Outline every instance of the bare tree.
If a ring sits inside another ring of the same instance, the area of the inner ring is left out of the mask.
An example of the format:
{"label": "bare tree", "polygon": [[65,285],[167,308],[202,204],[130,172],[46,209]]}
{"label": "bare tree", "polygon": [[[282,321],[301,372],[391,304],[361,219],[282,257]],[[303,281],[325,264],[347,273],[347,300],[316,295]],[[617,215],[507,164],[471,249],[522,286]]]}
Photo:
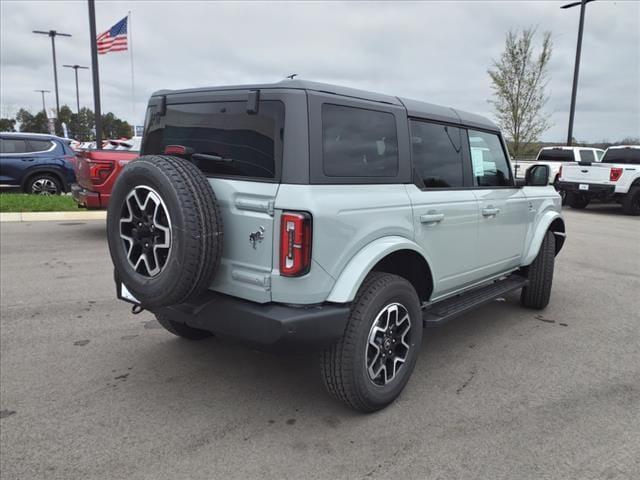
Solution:
{"label": "bare tree", "polygon": [[534,57],[533,42],[536,31],[533,27],[519,31],[509,31],[506,36],[505,48],[498,61],[494,60],[491,68],[488,73],[492,81],[493,99],[489,101],[494,107],[498,123],[512,143],[513,154],[516,158],[528,144],[537,140],[540,134],[547,130],[551,125],[543,109],[549,97],[544,93],[547,82],[547,69],[552,51],[551,33],[546,31],[543,35],[542,48],[538,55]]}

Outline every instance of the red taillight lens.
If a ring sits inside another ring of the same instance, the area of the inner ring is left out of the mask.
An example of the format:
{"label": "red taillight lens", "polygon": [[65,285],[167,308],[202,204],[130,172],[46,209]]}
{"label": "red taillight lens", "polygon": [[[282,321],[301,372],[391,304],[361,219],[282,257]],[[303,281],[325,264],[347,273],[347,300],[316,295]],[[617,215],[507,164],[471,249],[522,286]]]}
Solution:
{"label": "red taillight lens", "polygon": [[623,170],[622,168],[614,167],[612,167],[610,171],[610,181],[614,182],[618,180],[621,177]]}
{"label": "red taillight lens", "polygon": [[300,212],[284,212],[281,217],[280,248],[280,274],[283,276],[300,276],[305,274],[309,271],[311,262],[311,238],[312,234],[311,217],[308,213]]}
{"label": "red taillight lens", "polygon": [[186,153],[186,147],[179,145],[167,145],[164,150],[164,153],[168,155],[185,155]]}
{"label": "red taillight lens", "polygon": [[91,161],[87,162],[89,167],[89,177],[91,181],[94,185],[99,185],[105,182],[114,169],[114,164],[111,162],[101,162]]}

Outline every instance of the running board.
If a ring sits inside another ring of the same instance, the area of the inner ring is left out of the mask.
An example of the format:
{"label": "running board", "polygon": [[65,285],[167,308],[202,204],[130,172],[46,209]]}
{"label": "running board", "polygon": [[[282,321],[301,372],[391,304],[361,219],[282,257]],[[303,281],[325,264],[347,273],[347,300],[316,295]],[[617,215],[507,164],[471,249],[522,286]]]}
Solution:
{"label": "running board", "polygon": [[488,285],[447,299],[428,306],[423,311],[423,322],[425,327],[438,326],[453,318],[463,314],[483,304],[514,290],[524,287],[528,282],[527,278],[517,275],[512,275],[503,280],[500,280]]}

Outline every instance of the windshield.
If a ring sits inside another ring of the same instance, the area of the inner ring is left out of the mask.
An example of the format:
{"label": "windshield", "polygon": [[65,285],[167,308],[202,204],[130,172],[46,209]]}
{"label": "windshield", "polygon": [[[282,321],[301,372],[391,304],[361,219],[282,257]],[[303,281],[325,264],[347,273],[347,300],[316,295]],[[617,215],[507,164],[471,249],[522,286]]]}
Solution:
{"label": "windshield", "polygon": [[609,148],[605,153],[602,159],[602,163],[611,163],[634,164],[640,164],[640,148]]}

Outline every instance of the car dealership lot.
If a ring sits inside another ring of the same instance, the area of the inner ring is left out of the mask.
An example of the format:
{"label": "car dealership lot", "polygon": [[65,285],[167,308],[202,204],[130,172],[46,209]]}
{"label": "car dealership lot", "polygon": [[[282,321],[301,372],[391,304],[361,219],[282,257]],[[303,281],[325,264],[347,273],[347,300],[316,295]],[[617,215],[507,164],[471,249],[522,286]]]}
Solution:
{"label": "car dealership lot", "polygon": [[0,469],[3,479],[44,478],[76,479],[99,478],[462,478],[639,478],[640,466],[640,220],[622,215],[618,206],[591,205],[586,211],[564,210],[569,238],[557,261],[551,304],[542,312],[521,309],[514,293],[437,329],[427,330],[420,359],[409,384],[399,401],[377,414],[363,415],[349,410],[325,395],[312,355],[275,355],[256,352],[214,339],[191,343],[166,333],[147,312],[133,317],[128,306],[115,300],[104,222],[3,223],[1,227],[0,420]]}

